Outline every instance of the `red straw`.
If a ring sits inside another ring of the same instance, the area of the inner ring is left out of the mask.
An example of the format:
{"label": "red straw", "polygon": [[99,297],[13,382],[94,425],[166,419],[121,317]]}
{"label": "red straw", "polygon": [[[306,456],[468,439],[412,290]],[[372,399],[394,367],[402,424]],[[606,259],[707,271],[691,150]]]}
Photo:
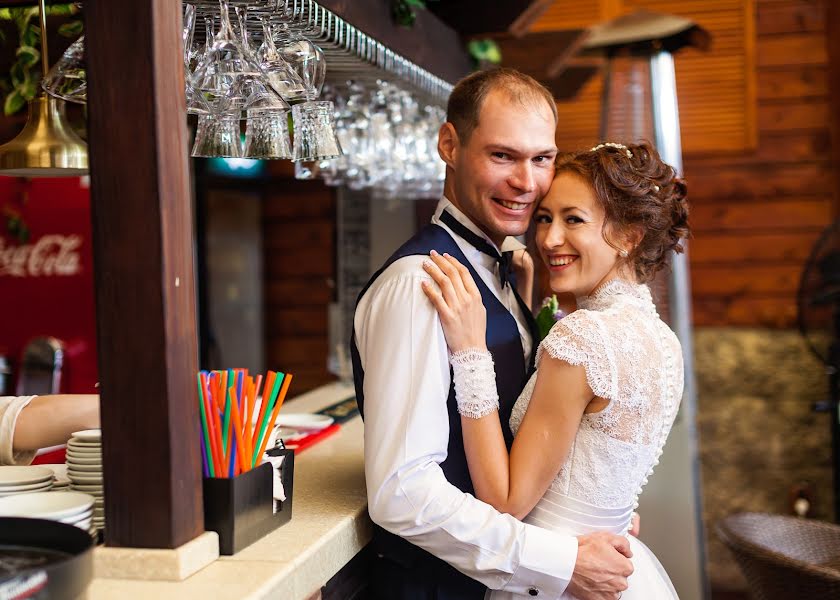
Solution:
{"label": "red straw", "polygon": [[[213,411],[215,426],[218,439],[218,447],[221,460],[221,464],[225,475],[228,473],[228,456],[223,443],[223,431],[220,410],[218,407],[218,398],[219,394],[218,387],[215,388],[216,400],[216,405]],[[221,379],[221,374],[217,374],[218,378]]]}

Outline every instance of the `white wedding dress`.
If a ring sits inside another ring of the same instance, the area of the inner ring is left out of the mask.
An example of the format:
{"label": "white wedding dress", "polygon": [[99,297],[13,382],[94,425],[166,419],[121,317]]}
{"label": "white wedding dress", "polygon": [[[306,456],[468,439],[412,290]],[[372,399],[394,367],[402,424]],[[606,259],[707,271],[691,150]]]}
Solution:
{"label": "white wedding dress", "polygon": [[[545,353],[574,365],[584,366],[589,384],[596,396],[610,401],[605,409],[598,413],[584,414],[567,460],[547,490],[524,522],[572,536],[601,531],[628,536],[633,554],[634,573],[629,579],[629,589],[622,594],[622,600],[671,600],[678,597],[667,574],[653,553],[639,539],[628,535],[631,514],[638,505],[638,498],[661,453],[677,412],[683,390],[683,364],[680,344],[672,331],[659,317],[647,286],[614,279],[599,288],[592,296],[578,299],[578,309],[556,324],[540,345],[537,356],[537,368]],[[537,377],[534,373],[515,404],[510,421],[512,432],[516,434],[528,407]],[[525,598],[508,592],[492,591],[486,597],[496,600]],[[558,390],[557,399],[562,402],[562,390]],[[563,599],[574,597],[567,593]]]}

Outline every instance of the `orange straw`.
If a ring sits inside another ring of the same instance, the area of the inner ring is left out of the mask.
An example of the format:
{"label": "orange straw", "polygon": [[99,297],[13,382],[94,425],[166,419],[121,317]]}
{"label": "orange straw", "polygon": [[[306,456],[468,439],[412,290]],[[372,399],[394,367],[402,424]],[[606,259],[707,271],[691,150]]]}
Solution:
{"label": "orange straw", "polygon": [[[287,373],[283,382],[270,418],[269,427],[273,430],[280,408],[283,403],[293,376],[289,373]],[[268,429],[260,446],[259,453],[256,455],[260,460],[263,455],[268,441],[270,429]]]}
{"label": "orange straw", "polygon": [[[242,423],[240,413],[237,402],[232,402],[232,407],[233,427],[236,437],[236,442],[238,446],[237,456],[240,472],[244,473],[248,470],[250,463],[247,447],[244,441],[242,428]],[[235,397],[235,390],[230,388],[232,397]]]}
{"label": "orange straw", "polygon": [[256,378],[256,382],[249,387],[249,393],[246,397],[246,413],[243,418],[244,429],[245,433],[245,439],[250,453],[253,455],[253,444],[254,444],[251,427],[253,411],[255,404],[255,399],[262,381],[262,375],[258,375]]}

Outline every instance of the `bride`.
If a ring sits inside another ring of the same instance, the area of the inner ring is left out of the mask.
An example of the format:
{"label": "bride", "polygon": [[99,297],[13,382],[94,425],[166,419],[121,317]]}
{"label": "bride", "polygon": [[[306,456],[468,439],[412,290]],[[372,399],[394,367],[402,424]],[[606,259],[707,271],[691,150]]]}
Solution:
{"label": "bride", "polygon": [[[537,249],[549,272],[552,291],[576,295],[578,309],[556,323],[539,347],[536,369],[515,405],[509,424],[516,437],[508,455],[500,426],[493,359],[485,344],[486,317],[480,294],[467,269],[450,256],[433,253],[423,267],[437,285],[424,280],[422,288],[439,313],[449,349],[470,474],[478,498],[526,522],[573,535],[602,531],[627,535],[640,494],[661,453],[676,414],[683,391],[683,365],[680,344],[671,329],[659,318],[646,283],[666,264],[671,250],[682,251],[680,241],[688,235],[685,185],[649,144],[629,145],[606,143],[559,162],[551,189],[535,211]],[[629,536],[634,570],[622,599],[656,600],[678,598],[669,578],[652,552],[637,537]],[[516,598],[511,593],[487,592],[491,599]],[[569,588],[563,598],[574,598],[574,590]]]}

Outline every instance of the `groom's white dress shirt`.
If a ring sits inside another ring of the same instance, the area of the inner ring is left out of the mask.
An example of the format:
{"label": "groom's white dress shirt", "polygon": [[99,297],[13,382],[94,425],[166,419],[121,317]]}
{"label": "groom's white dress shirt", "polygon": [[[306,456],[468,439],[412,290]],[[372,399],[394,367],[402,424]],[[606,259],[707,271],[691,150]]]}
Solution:
{"label": "groom's white dress shirt", "polygon": [[[570,581],[577,555],[577,539],[525,524],[460,490],[447,481],[439,465],[446,459],[449,440],[449,425],[446,404],[450,386],[450,372],[447,346],[437,313],[420,288],[421,280],[431,280],[422,269],[423,256],[408,256],[395,261],[375,281],[359,302],[354,319],[355,336],[364,371],[365,425],[365,470],[370,515],[377,524],[421,547],[490,588],[545,598],[560,597]],[[502,290],[498,274],[498,263],[452,232],[439,218],[444,208],[476,234],[487,237],[445,198],[440,201],[432,221],[448,231],[488,287],[515,316],[523,341],[525,361],[530,356],[531,346],[528,329],[510,286]],[[510,237],[502,247],[511,250],[509,242],[518,243]]]}

